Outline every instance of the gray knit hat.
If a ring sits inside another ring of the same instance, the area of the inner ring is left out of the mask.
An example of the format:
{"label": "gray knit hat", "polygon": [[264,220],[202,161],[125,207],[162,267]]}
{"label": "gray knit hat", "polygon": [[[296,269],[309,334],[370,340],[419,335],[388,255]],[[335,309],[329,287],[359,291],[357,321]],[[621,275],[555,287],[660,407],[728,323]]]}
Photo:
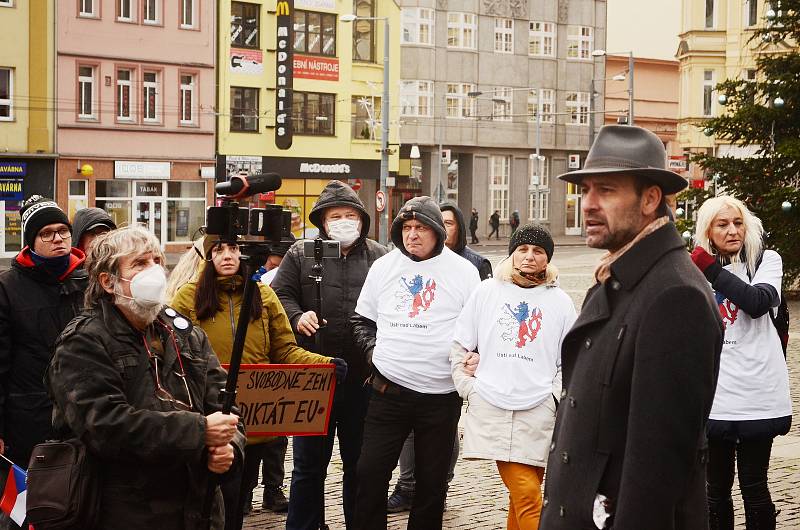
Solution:
{"label": "gray knit hat", "polygon": [[525,244],[538,246],[545,250],[549,264],[554,251],[554,243],[550,233],[547,229],[540,225],[532,224],[528,224],[518,228],[511,237],[508,252],[510,256],[518,246]]}
{"label": "gray knit hat", "polygon": [[430,196],[420,196],[411,199],[405,203],[398,213],[391,226],[391,239],[396,248],[400,249],[404,254],[409,255],[405,248],[403,241],[402,232],[403,225],[406,220],[417,220],[433,229],[437,237],[437,243],[433,251],[434,256],[440,254],[443,248],[446,237],[446,232],[442,215],[438,205]]}

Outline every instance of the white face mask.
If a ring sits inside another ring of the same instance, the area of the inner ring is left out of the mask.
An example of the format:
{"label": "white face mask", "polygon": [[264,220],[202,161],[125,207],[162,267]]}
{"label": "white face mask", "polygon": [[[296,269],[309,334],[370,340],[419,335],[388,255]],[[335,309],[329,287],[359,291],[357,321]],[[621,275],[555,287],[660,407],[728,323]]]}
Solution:
{"label": "white face mask", "polygon": [[122,296],[133,300],[142,305],[149,306],[157,305],[159,306],[165,304],[165,296],[167,281],[164,269],[159,265],[153,265],[136,274],[131,280],[120,278],[121,280],[130,282],[130,289],[132,297]]}
{"label": "white face mask", "polygon": [[343,247],[348,247],[354,243],[361,235],[361,220],[341,219],[337,220],[332,220],[327,222],[327,232],[330,237],[340,242]]}

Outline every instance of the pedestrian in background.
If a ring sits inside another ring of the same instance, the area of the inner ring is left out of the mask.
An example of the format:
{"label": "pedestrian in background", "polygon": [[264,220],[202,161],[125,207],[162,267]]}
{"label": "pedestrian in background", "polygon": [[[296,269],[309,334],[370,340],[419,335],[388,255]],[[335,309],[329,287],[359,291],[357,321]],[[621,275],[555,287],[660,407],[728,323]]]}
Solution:
{"label": "pedestrian in background", "polygon": [[[211,249],[201,266],[202,270],[196,280],[188,283],[179,289],[172,302],[174,309],[189,317],[193,324],[204,330],[213,349],[221,363],[226,364],[230,362],[238,318],[242,307],[245,278],[239,245],[234,241],[224,241],[208,234],[205,238]],[[323,364],[334,362],[337,366],[337,371],[347,369],[343,360],[311,353],[297,346],[286,315],[275,294],[270,288],[258,283],[258,289],[254,294],[241,360],[242,364]],[[238,473],[233,473],[222,485],[225,508],[226,530],[240,530],[249,494],[257,484],[263,454],[268,451],[273,438],[248,436],[243,469]]]}
{"label": "pedestrian in background", "polygon": [[499,240],[500,238],[499,231],[500,223],[500,219],[499,210],[495,210],[490,217],[489,223],[491,228],[491,231],[486,239],[491,240],[492,234],[496,234],[496,239]]}
{"label": "pedestrian in background", "polygon": [[[93,244],[86,265],[89,281],[85,299],[87,310],[69,324],[59,339],[45,380],[55,404],[53,427],[62,438],[79,437],[97,464],[101,510],[96,530],[138,530],[149,528],[176,530],[205,527],[202,505],[210,473],[224,474],[243,458],[245,430],[236,415],[222,415],[220,393],[227,379],[203,332],[164,304],[166,281],[163,256],[158,239],[145,228],[134,226],[109,232]],[[222,508],[218,490],[213,503],[211,529],[222,529]]]}
{"label": "pedestrian in background", "polygon": [[725,328],[725,334],[718,381],[708,424],[709,459],[707,465],[707,490],[711,530],[732,530],[734,526],[734,511],[731,493],[736,466],[748,529],[775,529],[776,513],[768,485],[769,460],[774,437],[789,433],[792,411],[787,368],[780,339],[771,319],[771,311],[781,303],[782,259],[777,252],[764,249],[762,222],[739,200],[728,195],[708,199],[698,210],[695,239],[697,245],[692,254],[692,259],[713,288]]}
{"label": "pedestrian in background", "polygon": [[73,230],[72,246],[76,247],[86,254],[94,239],[101,235],[117,228],[117,226],[107,212],[100,208],[93,207],[80,209],[75,213],[72,224]]}
{"label": "pedestrian in background", "polygon": [[409,517],[408,529],[441,529],[447,484],[447,475],[462,402],[454,387],[448,359],[452,336],[452,327],[470,295],[480,281],[476,268],[445,246],[446,233],[440,209],[430,196],[412,198],[401,208],[391,227],[391,238],[396,248],[375,262],[367,275],[352,321],[352,333],[359,351],[372,365],[371,383],[372,393],[365,423],[364,440],[358,464],[358,487],[355,527],[360,530],[378,530],[387,528],[387,491],[391,475],[403,445],[410,432],[414,431],[416,492]]}
{"label": "pedestrian in background", "polygon": [[[555,247],[549,232],[539,225],[526,225],[517,230],[510,240],[508,257],[498,267],[496,276],[482,283],[469,299],[455,325],[454,342],[450,356],[453,379],[459,393],[468,403],[464,419],[464,459],[495,459],[499,473],[510,494],[507,526],[509,530],[538,530],[542,503],[541,486],[555,422],[556,396],[560,395],[561,342],[575,320],[576,314],[571,298],[557,286],[557,269],[550,262]],[[464,373],[465,354],[480,351],[481,358],[473,378]]]}
{"label": "pedestrian in background", "polygon": [[479,216],[478,212],[476,208],[472,208],[470,220],[469,224],[469,228],[471,236],[471,244],[478,244],[479,242],[478,238],[476,234],[478,228]]}
{"label": "pedestrian in background", "polygon": [[51,437],[51,418],[53,407],[43,382],[43,377],[57,338],[64,328],[83,308],[83,298],[88,278],[83,268],[84,252],[72,247],[71,227],[66,215],[54,201],[35,195],[25,201],[20,210],[24,247],[16,256],[9,270],[0,273],[0,453],[26,469],[33,447]]}
{"label": "pedestrian in background", "polygon": [[322,238],[339,240],[342,256],[338,259],[324,259],[321,291],[325,322],[324,327],[316,313],[314,280],[310,277],[314,263],[313,256],[306,256],[302,240],[292,246],[282,261],[272,285],[285,309],[298,342],[309,349],[315,349],[315,335],[320,332],[324,351],[345,358],[349,365],[348,378],[336,387],[327,436],[293,436],[293,467],[286,529],[291,530],[317,530],[320,524],[324,480],[333,450],[334,436],[338,437],[343,470],[342,503],[347,528],[353,527],[357,486],[356,468],[360,452],[369,392],[364,383],[368,375],[366,361],[357,349],[351,336],[349,320],[353,315],[359,295],[371,264],[386,253],[385,247],[367,237],[370,226],[370,217],[355,191],[345,183],[333,180],[326,185],[308,216],[319,230]]}
{"label": "pedestrian in background", "polygon": [[692,263],[675,225],[668,221],[665,195],[686,188],[686,179],[666,169],[666,151],[658,136],[640,127],[611,125],[600,130],[582,169],[558,177],[579,186],[588,247],[607,249],[595,273],[597,282],[588,292],[578,319],[562,343],[563,388],[548,465],[541,529],[546,530],[572,530],[598,528],[665,530],[693,530],[707,527],[708,510],[705,491],[706,423],[714,395],[723,333],[719,313],[706,280]]}
{"label": "pedestrian in background", "polygon": [[509,219],[509,223],[512,237],[520,224],[520,218],[518,210],[514,210],[511,215]]}

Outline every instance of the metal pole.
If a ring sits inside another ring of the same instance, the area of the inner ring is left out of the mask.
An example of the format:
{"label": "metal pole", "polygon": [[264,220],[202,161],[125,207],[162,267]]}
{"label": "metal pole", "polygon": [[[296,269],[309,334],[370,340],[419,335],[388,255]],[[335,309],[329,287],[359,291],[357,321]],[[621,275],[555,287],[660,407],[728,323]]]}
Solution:
{"label": "metal pole", "polygon": [[593,145],[595,133],[595,112],[594,114],[595,89],[594,78],[590,82],[590,94],[589,111],[590,109],[589,118],[589,123],[590,127],[589,136],[589,148]]}
{"label": "metal pole", "polygon": [[629,125],[634,125],[634,68],[634,58],[633,53],[631,50],[629,53],[629,114]]}
{"label": "metal pole", "polygon": [[[390,117],[389,113],[390,65],[390,56],[389,19],[385,16],[384,22],[383,96],[382,99],[382,129],[380,179],[380,188],[386,201],[388,199],[387,190],[387,183],[389,168],[389,131]],[[388,244],[388,211],[390,206],[387,202],[382,212],[379,213],[379,242],[383,245]]]}
{"label": "metal pole", "polygon": [[535,153],[536,159],[535,161],[537,170],[537,179],[534,188],[534,223],[538,224],[539,220],[540,198],[538,195],[538,191],[542,176],[542,168],[540,152],[541,142],[541,101],[539,101],[537,110],[536,131],[536,149]]}
{"label": "metal pole", "polygon": [[437,183],[435,192],[431,194],[438,204],[442,201],[441,192],[441,172],[443,148],[442,142],[443,130],[443,122],[446,118],[446,86],[445,91],[442,96],[442,102],[443,102],[440,113],[439,133],[438,152],[438,156],[436,161],[437,165]]}

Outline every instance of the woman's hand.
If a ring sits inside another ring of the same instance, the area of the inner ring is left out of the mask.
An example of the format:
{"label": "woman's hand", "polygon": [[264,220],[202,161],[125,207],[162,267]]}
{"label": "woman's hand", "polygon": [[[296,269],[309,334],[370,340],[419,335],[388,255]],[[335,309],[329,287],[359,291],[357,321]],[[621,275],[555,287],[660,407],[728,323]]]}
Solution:
{"label": "woman's hand", "polygon": [[480,356],[478,352],[466,352],[463,363],[463,369],[464,373],[471,377],[474,377],[476,371],[480,360]]}

